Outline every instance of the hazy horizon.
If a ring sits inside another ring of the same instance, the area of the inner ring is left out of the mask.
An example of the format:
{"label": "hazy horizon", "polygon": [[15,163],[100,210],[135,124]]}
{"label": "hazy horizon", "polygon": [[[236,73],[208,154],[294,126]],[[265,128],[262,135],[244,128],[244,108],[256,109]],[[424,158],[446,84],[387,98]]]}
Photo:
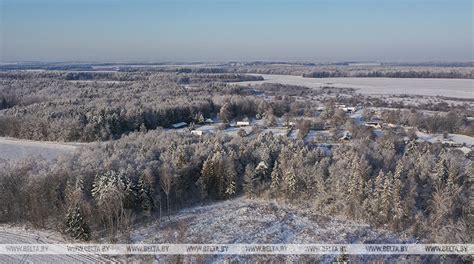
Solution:
{"label": "hazy horizon", "polygon": [[323,0],[316,1],[302,0],[293,1],[285,0],[207,0],[149,1],[101,0],[95,1],[59,0],[0,0],[0,61],[89,62],[203,62],[258,61],[326,62],[349,61],[380,62],[460,62],[473,61],[472,17],[472,2],[463,0],[450,1],[442,0],[401,1],[345,0],[334,2]]}

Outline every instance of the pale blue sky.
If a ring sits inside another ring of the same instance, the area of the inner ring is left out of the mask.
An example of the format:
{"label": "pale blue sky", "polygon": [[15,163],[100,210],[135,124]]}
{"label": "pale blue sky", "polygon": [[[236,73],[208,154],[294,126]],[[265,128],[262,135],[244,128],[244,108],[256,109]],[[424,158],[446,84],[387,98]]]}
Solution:
{"label": "pale blue sky", "polygon": [[349,60],[366,61],[473,61],[473,0],[243,0],[81,0],[0,0],[0,61],[217,61],[240,60],[343,61]]}

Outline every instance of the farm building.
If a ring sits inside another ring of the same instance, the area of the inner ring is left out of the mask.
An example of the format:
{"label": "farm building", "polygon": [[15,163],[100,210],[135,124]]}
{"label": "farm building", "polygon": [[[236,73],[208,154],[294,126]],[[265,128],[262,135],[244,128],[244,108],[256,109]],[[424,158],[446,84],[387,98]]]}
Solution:
{"label": "farm building", "polygon": [[187,126],[187,123],[185,122],[180,122],[175,124],[174,125],[173,123],[172,128],[176,129],[181,128]]}
{"label": "farm building", "polygon": [[250,122],[248,121],[237,121],[236,126],[241,127],[246,126],[250,126]]}
{"label": "farm building", "polygon": [[344,112],[348,113],[352,113],[356,112],[358,108],[356,107],[345,107],[341,108]]}
{"label": "farm building", "polygon": [[192,130],[191,133],[193,135],[202,136],[204,133],[204,131],[200,130]]}

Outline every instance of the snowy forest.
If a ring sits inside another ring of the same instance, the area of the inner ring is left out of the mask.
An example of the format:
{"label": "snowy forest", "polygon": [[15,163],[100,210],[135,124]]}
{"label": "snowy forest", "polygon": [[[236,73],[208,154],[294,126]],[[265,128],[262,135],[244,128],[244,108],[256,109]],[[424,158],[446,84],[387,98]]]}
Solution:
{"label": "snowy forest", "polygon": [[158,215],[161,219],[173,211],[188,205],[205,201],[228,199],[241,195],[283,199],[305,206],[313,206],[326,215],[337,215],[408,233],[420,239],[440,243],[467,243],[470,239],[472,223],[469,218],[470,196],[474,167],[466,165],[466,158],[459,152],[446,150],[442,147],[428,144],[405,143],[389,138],[376,142],[368,140],[361,140],[351,146],[340,147],[329,153],[323,148],[261,134],[256,139],[232,138],[222,135],[203,138],[193,138],[153,131],[148,133],[137,132],[111,144],[94,146],[70,158],[64,158],[53,164],[39,160],[26,160],[15,163],[2,163],[0,172],[1,200],[0,221],[5,222],[16,222],[27,221],[43,227],[54,223],[77,238],[87,239],[104,230],[113,237],[118,232],[127,232],[134,218]]}
{"label": "snowy forest", "polygon": [[[322,215],[365,223],[426,243],[472,243],[472,185],[474,178],[473,155],[465,152],[466,145],[454,147],[446,144],[420,141],[420,133],[442,133],[445,139],[453,133],[472,138],[474,132],[472,100],[460,99],[455,103],[427,102],[414,105],[356,94],[355,89],[324,87],[320,89],[269,83],[255,86],[239,85],[239,82],[262,80],[254,75],[169,70],[169,72],[139,71],[135,72],[0,72],[0,136],[27,140],[84,143],[79,151],[50,160],[35,157],[19,160],[0,160],[0,223],[30,224],[38,228],[55,229],[79,241],[116,240],[127,238],[135,224],[155,220],[164,222],[181,209],[242,197],[281,201],[302,208],[312,208]],[[196,135],[190,133],[209,120],[216,123],[214,132]],[[230,133],[238,120],[248,120],[254,123],[245,129],[239,127],[236,134]],[[172,129],[179,121],[189,125],[181,130]],[[345,105],[354,105],[358,109],[353,117]],[[382,130],[367,125],[392,124]],[[275,135],[273,131],[284,131],[286,136]],[[322,133],[310,140],[311,133]]]}

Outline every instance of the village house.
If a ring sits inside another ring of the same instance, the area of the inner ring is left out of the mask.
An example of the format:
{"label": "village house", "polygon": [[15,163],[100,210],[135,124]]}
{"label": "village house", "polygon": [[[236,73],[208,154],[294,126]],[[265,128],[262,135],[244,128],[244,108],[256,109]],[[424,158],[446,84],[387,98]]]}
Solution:
{"label": "village house", "polygon": [[365,126],[370,127],[376,128],[380,128],[382,127],[380,123],[381,122],[373,121],[369,121],[371,122],[367,122],[366,121]]}
{"label": "village house", "polygon": [[341,108],[344,112],[348,113],[352,113],[356,112],[358,108],[356,107],[352,107],[353,106],[349,107],[345,107]]}

